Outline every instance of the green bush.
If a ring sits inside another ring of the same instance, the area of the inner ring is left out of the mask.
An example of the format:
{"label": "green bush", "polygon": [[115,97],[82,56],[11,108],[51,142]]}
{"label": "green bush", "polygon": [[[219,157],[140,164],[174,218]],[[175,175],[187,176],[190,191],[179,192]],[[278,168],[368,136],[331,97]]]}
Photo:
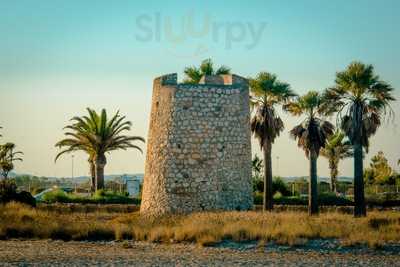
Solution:
{"label": "green bush", "polygon": [[263,188],[264,184],[263,179],[259,177],[253,177],[253,192],[263,192]]}
{"label": "green bush", "polygon": [[263,203],[263,194],[261,192],[258,192],[254,193],[254,204],[257,205],[262,205]]}
{"label": "green bush", "polygon": [[63,190],[57,189],[58,190],[51,191],[44,194],[42,198],[42,201],[49,203],[54,203],[58,202],[63,203],[67,203],[70,201],[71,197],[65,192]]}
{"label": "green bush", "polygon": [[106,191],[102,189],[98,190],[97,190],[94,195],[94,198],[98,198],[96,199],[102,198],[106,196]]}
{"label": "green bush", "polygon": [[286,205],[307,205],[308,203],[308,198],[304,197],[296,196],[283,196],[279,198],[274,198],[274,202],[275,204]]}
{"label": "green bush", "polygon": [[337,196],[335,193],[327,192],[329,193],[325,193],[319,194],[318,198],[319,200],[320,205],[333,206],[350,206],[354,205],[353,201],[350,200],[344,197]]}
{"label": "green bush", "polygon": [[[332,193],[323,193],[318,196],[319,201],[319,205],[326,206],[349,206],[354,205],[352,201],[343,197],[339,197]],[[274,203],[280,205],[308,205],[308,197],[292,196],[284,196],[281,194],[274,194]],[[254,196],[254,205],[263,205],[263,197],[262,193],[257,192]]]}
{"label": "green bush", "polygon": [[[277,176],[273,178],[272,185],[273,194],[275,195],[278,191],[279,192],[284,196],[289,196],[291,195],[291,191],[290,191],[288,186],[284,180],[280,177]],[[259,179],[253,179],[253,191],[256,192],[263,192],[264,188],[264,181]]]}
{"label": "green bush", "polygon": [[16,193],[17,188],[15,183],[11,181],[7,180],[1,180],[0,183],[0,203],[3,203],[10,202],[13,198]]}
{"label": "green bush", "polygon": [[378,194],[372,193],[370,193],[366,195],[366,201],[367,205],[371,206],[375,206],[388,207],[400,206],[400,199],[398,195],[399,194],[394,193]]}
{"label": "green bush", "polygon": [[3,180],[1,181],[0,182],[0,203],[6,203],[11,202],[13,201],[27,204],[31,206],[36,206],[36,201],[29,192],[24,191],[20,192],[17,192],[17,187],[14,181],[10,180]]}
{"label": "green bush", "polygon": [[78,196],[72,193],[67,193],[61,190],[56,190],[47,193],[42,196],[42,201],[48,203],[70,203],[93,204],[140,204],[140,199],[134,199],[130,198],[125,194],[115,193],[102,190],[98,190],[93,196],[88,197],[84,197]]}
{"label": "green bush", "polygon": [[279,192],[284,196],[289,196],[291,195],[291,191],[290,191],[288,186],[283,180],[281,177],[274,177],[272,185],[273,194],[275,195],[278,191]]}

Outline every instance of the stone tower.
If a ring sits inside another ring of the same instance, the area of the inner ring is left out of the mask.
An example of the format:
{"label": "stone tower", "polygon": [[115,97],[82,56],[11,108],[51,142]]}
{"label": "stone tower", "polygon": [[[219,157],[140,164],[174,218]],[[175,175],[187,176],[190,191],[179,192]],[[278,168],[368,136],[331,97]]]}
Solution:
{"label": "stone tower", "polygon": [[212,210],[243,210],[250,209],[253,204],[251,176],[251,136],[249,124],[250,117],[249,104],[249,87],[246,79],[236,75],[220,75],[204,76],[199,84],[177,84],[177,74],[169,74],[154,79],[152,105],[148,138],[146,163],[141,208],[141,213],[152,215],[159,215],[167,213],[184,213],[193,211]]}

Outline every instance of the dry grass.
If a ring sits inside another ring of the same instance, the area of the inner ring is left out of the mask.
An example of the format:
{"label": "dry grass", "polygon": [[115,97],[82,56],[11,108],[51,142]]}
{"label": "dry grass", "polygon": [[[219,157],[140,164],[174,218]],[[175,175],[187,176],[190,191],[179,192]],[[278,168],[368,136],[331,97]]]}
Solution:
{"label": "dry grass", "polygon": [[233,240],[238,242],[249,241],[257,241],[261,244],[271,241],[281,244],[298,245],[304,244],[308,239],[327,238],[340,239],[346,246],[364,244],[377,248],[391,242],[400,243],[400,213],[387,211],[379,212],[375,211],[369,213],[368,217],[355,219],[351,215],[331,212],[322,214],[317,217],[310,217],[304,212],[263,213],[259,212],[207,212],[184,215],[167,216],[160,218],[143,218],[137,213],[123,214],[119,213],[97,212],[92,213],[68,212],[64,214],[59,211],[45,211],[31,208],[15,203],[11,203],[5,206],[0,206],[0,238],[47,238],[67,240],[137,240],[166,243],[191,242],[206,246],[214,244],[224,240]]}
{"label": "dry grass", "polygon": [[91,213],[95,212],[106,213],[125,213],[138,211],[140,207],[139,205],[129,204],[130,205],[124,204],[88,204],[66,203],[55,203],[51,204],[43,203],[39,203],[37,206],[38,209],[44,211],[56,212],[64,214],[67,213]]}

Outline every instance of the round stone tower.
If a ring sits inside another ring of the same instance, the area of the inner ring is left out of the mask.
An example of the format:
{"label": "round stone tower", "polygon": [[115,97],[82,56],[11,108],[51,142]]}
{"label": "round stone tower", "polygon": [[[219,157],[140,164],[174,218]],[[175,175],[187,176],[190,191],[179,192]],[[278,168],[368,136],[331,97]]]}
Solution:
{"label": "round stone tower", "polygon": [[168,74],[155,79],[153,86],[153,96],[147,147],[146,163],[141,208],[141,213],[152,215],[159,215],[167,213],[183,213],[206,210],[246,210],[251,208],[253,203],[251,177],[251,136],[249,124],[250,117],[249,104],[249,87],[246,79],[236,75],[220,75],[204,76],[198,84],[177,84],[177,74]]}

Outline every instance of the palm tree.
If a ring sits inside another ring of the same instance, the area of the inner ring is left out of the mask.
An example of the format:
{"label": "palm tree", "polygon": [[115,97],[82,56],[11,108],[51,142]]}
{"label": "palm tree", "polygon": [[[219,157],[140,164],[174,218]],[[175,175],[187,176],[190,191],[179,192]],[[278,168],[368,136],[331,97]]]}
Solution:
{"label": "palm tree", "polygon": [[1,173],[4,179],[7,179],[8,177],[9,172],[13,170],[14,168],[14,162],[17,161],[22,161],[21,155],[23,155],[23,152],[18,151],[14,151],[16,147],[16,145],[12,143],[7,143],[5,144],[0,146],[0,165]]}
{"label": "palm tree", "polygon": [[259,141],[260,147],[264,154],[264,182],[263,205],[263,210],[271,211],[273,208],[272,171],[272,161],[271,157],[272,145],[276,139],[284,129],[284,123],[276,112],[275,106],[286,103],[296,94],[291,89],[289,84],[279,81],[276,75],[265,72],[260,72],[255,79],[250,79],[249,82],[251,90],[251,104],[255,112],[251,122],[251,130],[255,136]]}
{"label": "palm tree", "polygon": [[219,75],[230,74],[230,68],[223,66],[219,67],[216,71],[214,68],[213,63],[211,59],[205,59],[207,60],[203,60],[199,68],[198,68],[194,66],[185,68],[184,73],[186,77],[184,80],[184,83],[195,84],[199,83],[200,79],[205,75]]}
{"label": "palm tree", "polygon": [[363,169],[363,147],[368,154],[369,142],[369,138],[375,134],[385,116],[392,113],[390,102],[395,100],[392,94],[393,88],[387,83],[380,80],[379,76],[374,74],[374,69],[372,65],[366,65],[360,62],[352,62],[345,70],[336,74],[335,86],[326,90],[325,96],[328,109],[338,112],[338,119],[344,132],[352,143],[354,152],[354,196],[355,204],[354,215],[357,217],[366,216],[366,210],[364,194]]}
{"label": "palm tree", "polygon": [[132,123],[129,121],[125,121],[125,116],[120,116],[118,111],[109,121],[105,109],[102,110],[100,114],[90,108],[86,108],[90,116],[74,117],[70,119],[74,122],[64,128],[68,130],[64,135],[68,137],[62,140],[56,144],[56,147],[62,148],[66,148],[56,156],[56,160],[65,153],[70,153],[78,150],[86,152],[89,156],[89,161],[91,169],[91,174],[95,176],[95,189],[104,189],[104,169],[107,162],[106,154],[112,151],[121,149],[125,150],[129,148],[137,149],[142,152],[141,148],[133,144],[133,142],[138,141],[144,142],[143,137],[121,135],[122,132],[130,130]]}
{"label": "palm tree", "polygon": [[252,165],[253,175],[258,178],[258,177],[262,176],[260,175],[263,168],[263,161],[259,158],[257,154],[253,157],[252,161]]}
{"label": "palm tree", "polygon": [[298,140],[298,146],[304,150],[310,162],[309,200],[309,214],[312,215],[319,213],[318,203],[317,176],[317,160],[321,149],[325,146],[327,138],[334,133],[334,127],[331,123],[320,118],[318,116],[323,114],[322,108],[323,100],[320,94],[315,91],[310,91],[310,92],[296,99],[297,100],[283,106],[285,110],[296,116],[305,115],[306,117],[302,123],[294,127],[290,132],[291,136],[296,140]]}
{"label": "palm tree", "polygon": [[321,149],[321,155],[327,158],[329,162],[330,173],[331,179],[331,191],[337,193],[337,177],[339,173],[338,169],[340,160],[351,157],[353,156],[353,152],[351,143],[349,140],[345,140],[345,135],[342,131],[337,130],[335,134],[330,137],[327,141],[324,148]]}
{"label": "palm tree", "polygon": [[388,184],[391,177],[393,177],[393,170],[383,152],[379,151],[376,155],[371,158],[371,160],[370,167],[365,169],[364,174],[365,184]]}

